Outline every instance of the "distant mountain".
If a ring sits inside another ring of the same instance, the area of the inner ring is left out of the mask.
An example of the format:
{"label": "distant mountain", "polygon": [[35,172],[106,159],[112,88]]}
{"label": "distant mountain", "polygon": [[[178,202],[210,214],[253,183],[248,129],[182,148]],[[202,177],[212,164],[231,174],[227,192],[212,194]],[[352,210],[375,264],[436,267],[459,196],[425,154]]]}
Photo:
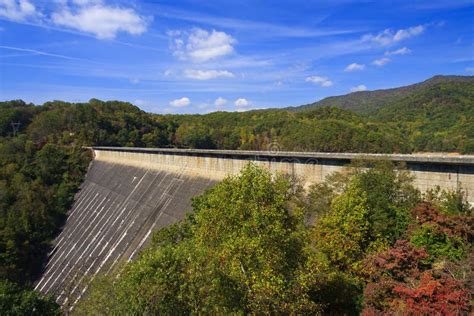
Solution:
{"label": "distant mountain", "polygon": [[376,111],[381,108],[389,107],[394,104],[400,103],[401,100],[413,97],[417,95],[426,93],[426,91],[435,89],[442,90],[443,95],[448,96],[452,95],[451,90],[460,91],[474,90],[474,76],[441,76],[439,75],[422,82],[415,84],[397,88],[355,92],[346,95],[329,97],[314,103],[288,109],[296,111],[328,106],[355,111],[361,113],[371,113]]}

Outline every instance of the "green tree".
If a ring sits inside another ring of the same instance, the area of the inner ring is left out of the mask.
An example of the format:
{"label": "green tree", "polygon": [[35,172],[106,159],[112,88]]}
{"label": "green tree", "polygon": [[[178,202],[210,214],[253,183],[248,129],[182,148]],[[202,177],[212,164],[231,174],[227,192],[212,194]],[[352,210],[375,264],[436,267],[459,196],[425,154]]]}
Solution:
{"label": "green tree", "polygon": [[458,261],[464,258],[467,247],[459,236],[450,236],[445,232],[438,230],[434,227],[425,224],[415,231],[413,233],[410,239],[410,242],[417,247],[424,247],[430,256],[431,261],[442,259],[446,259],[452,261]]}
{"label": "green tree", "polygon": [[63,150],[62,150],[57,146],[53,144],[47,144],[37,152],[35,159],[35,168],[38,178],[42,179],[46,184],[50,184],[60,182],[62,177],[68,166],[67,165],[65,160],[66,156]]}
{"label": "green tree", "polygon": [[13,283],[8,281],[0,280],[0,310],[1,314],[6,316],[39,315],[61,315],[58,305],[50,298],[41,298],[37,292],[28,289],[24,289]]}
{"label": "green tree", "polygon": [[375,238],[369,235],[370,230],[369,211],[367,199],[367,194],[360,187],[360,182],[355,179],[353,179],[344,193],[334,198],[331,205],[331,211],[320,219],[315,228],[313,238],[317,248],[327,255],[331,263],[342,270],[350,269],[355,270],[360,269],[361,260],[364,258],[366,251],[373,251],[379,249],[385,245],[385,241],[382,236]]}
{"label": "green tree", "polygon": [[[330,261],[342,270],[360,271],[363,258],[368,253],[382,249],[392,244],[405,233],[411,218],[410,210],[419,199],[419,194],[411,184],[411,178],[402,170],[396,170],[390,165],[383,162],[368,170],[362,169],[356,170],[355,174],[349,178],[347,187],[340,181],[329,178],[329,184],[313,186],[311,193],[316,202],[322,202],[323,208],[327,209],[325,196],[333,196],[329,211],[324,214],[316,224],[313,233],[313,239],[317,248],[326,253]],[[324,189],[322,195],[315,192],[318,188]]]}
{"label": "green tree", "polygon": [[183,124],[176,130],[175,139],[177,145],[183,147],[195,148],[199,148],[206,149],[215,148],[215,145],[212,140],[209,127],[205,126],[201,124],[193,124],[191,125]]}

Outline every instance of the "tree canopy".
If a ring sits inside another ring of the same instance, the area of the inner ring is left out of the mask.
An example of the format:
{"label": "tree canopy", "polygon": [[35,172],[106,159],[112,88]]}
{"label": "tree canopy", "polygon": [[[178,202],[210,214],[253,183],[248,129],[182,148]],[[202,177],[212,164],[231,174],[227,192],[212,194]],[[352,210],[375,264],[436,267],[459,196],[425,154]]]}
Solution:
{"label": "tree canopy", "polygon": [[[281,150],[303,151],[390,153],[407,153],[427,151],[443,151],[466,153],[474,153],[474,135],[471,127],[474,123],[473,101],[474,81],[468,77],[462,80],[435,80],[428,84],[421,84],[415,88],[400,88],[393,92],[369,92],[375,95],[369,97],[371,111],[362,111],[350,106],[343,106],[353,95],[341,97],[341,104],[338,98],[332,98],[317,106],[298,109],[272,109],[241,112],[216,112],[203,115],[161,115],[146,113],[128,102],[91,100],[84,103],[72,103],[54,101],[35,106],[19,100],[0,103],[0,137],[13,134],[11,123],[20,123],[19,128],[26,133],[34,143],[52,142],[66,145],[73,144],[113,146],[166,147],[217,149],[266,150],[276,146]],[[378,94],[387,95],[379,99]]]}

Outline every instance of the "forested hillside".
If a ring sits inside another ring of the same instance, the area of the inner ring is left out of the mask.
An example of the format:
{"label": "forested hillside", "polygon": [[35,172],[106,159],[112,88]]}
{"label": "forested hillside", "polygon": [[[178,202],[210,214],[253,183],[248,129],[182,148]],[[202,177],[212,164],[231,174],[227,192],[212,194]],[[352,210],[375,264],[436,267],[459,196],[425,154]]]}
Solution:
{"label": "forested hillside", "polygon": [[470,81],[450,81],[431,85],[419,92],[393,102],[388,106],[380,108],[372,115],[375,119],[393,124],[397,123],[400,129],[405,132],[412,146],[428,151],[436,151],[440,147],[444,151],[458,151],[473,152],[474,148],[474,77],[470,77]]}
{"label": "forested hillside", "polygon": [[[423,93],[427,90],[433,87],[442,87],[448,84],[452,85],[456,85],[468,92],[468,89],[472,89],[472,85],[474,80],[474,76],[443,76],[439,75],[422,82],[411,85],[395,88],[370,91],[363,91],[355,92],[345,95],[328,97],[316,102],[309,104],[291,108],[293,110],[299,110],[319,107],[332,106],[344,109],[352,110],[361,113],[369,113],[381,108],[388,107],[408,97]],[[417,104],[410,104],[415,107]]]}
{"label": "forested hillside", "polygon": [[[40,297],[38,293],[31,290],[32,284],[41,272],[46,259],[47,252],[51,250],[51,241],[60,230],[66,218],[66,214],[81,183],[91,157],[89,153],[85,151],[77,144],[66,146],[53,142],[39,141],[26,132],[28,126],[43,109],[19,102],[8,102],[0,105],[0,273],[0,315],[42,315],[59,314],[59,309],[53,299]],[[11,122],[21,123],[15,137],[8,136],[12,131]]]}
{"label": "forested hillside", "polygon": [[[439,76],[414,86],[388,90],[354,93],[347,96],[331,98],[315,106],[296,111],[292,109],[273,109],[242,112],[216,112],[204,115],[159,115],[147,113],[129,103],[114,101],[105,102],[93,99],[86,103],[69,103],[58,101],[48,102],[40,106],[28,105],[21,101],[4,102],[0,104],[0,135],[10,135],[13,131],[10,122],[19,122],[21,130],[26,132],[35,143],[53,142],[66,145],[72,144],[130,146],[266,150],[270,148],[293,151],[362,152],[381,153],[407,153],[428,151],[473,153],[474,147],[474,77],[443,77]],[[371,105],[363,106],[365,110],[351,106],[352,102]]]}

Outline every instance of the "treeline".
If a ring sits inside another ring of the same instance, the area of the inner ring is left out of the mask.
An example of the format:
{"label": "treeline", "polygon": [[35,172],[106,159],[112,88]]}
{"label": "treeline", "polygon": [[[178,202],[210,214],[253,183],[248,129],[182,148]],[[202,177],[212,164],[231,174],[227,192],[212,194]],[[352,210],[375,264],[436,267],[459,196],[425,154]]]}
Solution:
{"label": "treeline", "polygon": [[370,170],[356,168],[351,174],[334,174],[323,183],[315,185],[306,194],[296,180],[283,176],[273,176],[266,170],[250,165],[237,176],[230,176],[202,195],[193,199],[193,211],[186,220],[157,232],[150,247],[133,263],[125,264],[118,275],[97,278],[87,296],[76,309],[77,314],[109,315],[138,314],[184,315],[191,314],[292,314],[367,315],[391,314],[398,315],[426,315],[431,314],[458,315],[471,313],[473,238],[473,210],[462,200],[463,192],[445,192],[434,190],[422,195],[411,184],[411,177],[403,169],[394,170],[390,164],[381,164]]}
{"label": "treeline", "polygon": [[41,106],[28,105],[21,101],[0,102],[0,135],[11,135],[13,131],[10,122],[19,122],[21,130],[27,133],[34,143],[52,142],[66,145],[75,144],[113,146],[164,147],[219,149],[307,151],[387,153],[446,152],[474,153],[474,83],[470,81],[464,82],[445,82],[441,81],[402,98],[397,98],[388,105],[369,112],[358,113],[333,107],[306,108],[299,111],[292,109],[274,109],[243,112],[216,112],[204,115],[158,115],[147,113],[129,103],[114,101],[105,102],[93,99],[86,103],[48,102]]}
{"label": "treeline", "polygon": [[25,132],[32,141],[39,144],[49,142],[66,145],[75,144],[112,146],[161,147],[239,149],[267,150],[272,146],[277,146],[284,150],[319,151],[408,152],[409,148],[400,133],[394,128],[385,124],[371,122],[351,112],[332,108],[326,108],[297,113],[281,110],[268,110],[239,113],[218,112],[206,115],[155,115],[146,113],[129,103],[114,101],[104,102],[92,99],[87,103],[72,104],[58,101],[48,102],[41,106],[26,105],[21,101],[13,101],[0,104],[0,109],[8,113],[9,120],[5,119],[0,130],[0,135],[7,135],[13,133],[13,127],[7,122],[19,122],[21,130]]}
{"label": "treeline", "polygon": [[[13,132],[12,122],[19,123],[20,132],[26,134],[29,140],[39,145],[47,143],[53,143],[61,145],[92,145],[143,146],[152,135],[158,135],[161,128],[165,129],[166,125],[162,124],[151,115],[146,113],[129,103],[123,102],[104,102],[93,99],[86,103],[75,104],[58,101],[48,102],[40,106],[35,106],[31,104],[26,104],[20,100],[4,102],[0,102],[0,116],[6,118],[0,126],[0,136],[11,136]],[[163,140],[163,145],[170,141]],[[160,141],[155,139],[155,143]]]}

